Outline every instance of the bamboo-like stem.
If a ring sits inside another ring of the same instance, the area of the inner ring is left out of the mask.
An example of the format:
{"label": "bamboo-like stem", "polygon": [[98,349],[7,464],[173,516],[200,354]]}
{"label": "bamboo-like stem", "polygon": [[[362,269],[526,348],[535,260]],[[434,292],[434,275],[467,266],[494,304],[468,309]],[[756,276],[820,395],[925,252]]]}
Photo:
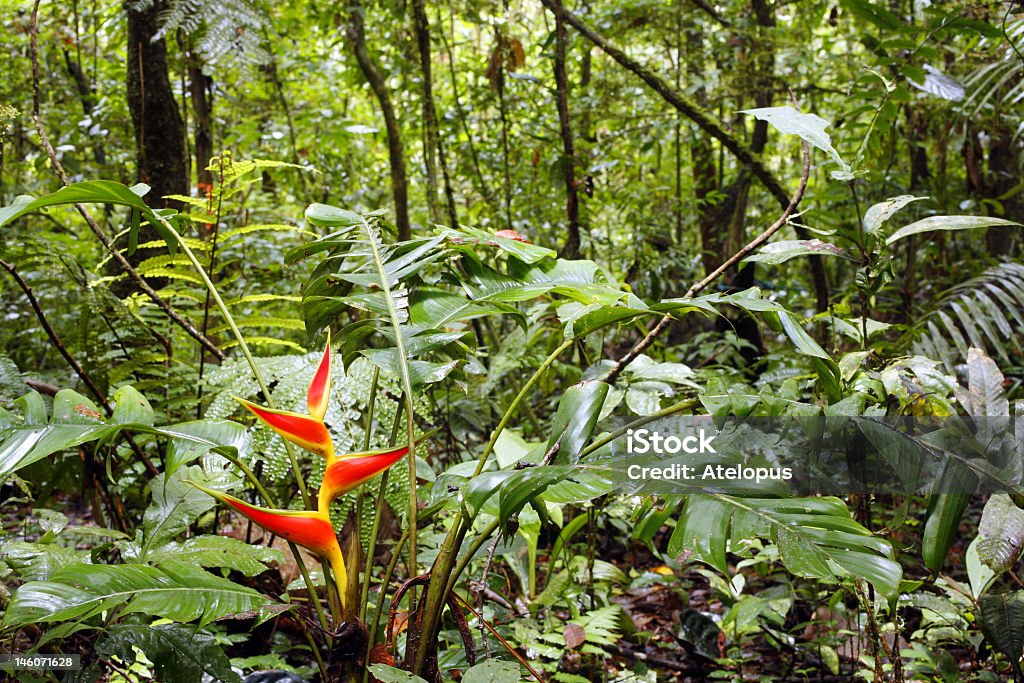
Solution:
{"label": "bamboo-like stem", "polygon": [[[451,527],[440,548],[431,573],[433,577],[445,577],[444,581],[432,580],[427,589],[419,642],[415,654],[413,671],[417,673],[421,671],[427,658],[433,638],[440,622],[440,616],[447,599],[451,573],[457,558],[456,553],[467,531],[461,510],[456,514]],[[545,372],[563,352],[575,343],[576,339],[567,339],[557,347],[536,370],[507,408],[480,457],[473,475],[475,477],[481,473],[500,435],[511,419],[519,405]]]}

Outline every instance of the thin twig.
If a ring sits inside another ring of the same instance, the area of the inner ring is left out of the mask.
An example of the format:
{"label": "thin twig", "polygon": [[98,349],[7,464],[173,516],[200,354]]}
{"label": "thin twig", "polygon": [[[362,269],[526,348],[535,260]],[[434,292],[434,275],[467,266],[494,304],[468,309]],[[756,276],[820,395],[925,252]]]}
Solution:
{"label": "thin twig", "polygon": [[[18,272],[15,266],[5,261],[0,258],[0,267],[8,271],[14,279],[28,300],[42,327],[52,344],[101,405],[108,417],[113,414],[113,409],[102,392],[91,377],[69,352],[49,322],[31,288]],[[152,462],[130,434],[124,433],[124,438],[152,476],[156,476],[159,472]]]}
{"label": "thin twig", "polygon": [[[799,204],[806,189],[810,171],[810,152],[806,141],[803,145],[803,167],[799,187],[779,219],[738,251],[715,270],[700,281],[694,283],[684,295],[682,299],[688,299],[695,296],[720,277],[730,268],[765,244],[776,232],[785,226]],[[619,360],[604,381],[613,385],[626,367],[649,347],[657,337],[672,321],[672,316],[667,314]]]}

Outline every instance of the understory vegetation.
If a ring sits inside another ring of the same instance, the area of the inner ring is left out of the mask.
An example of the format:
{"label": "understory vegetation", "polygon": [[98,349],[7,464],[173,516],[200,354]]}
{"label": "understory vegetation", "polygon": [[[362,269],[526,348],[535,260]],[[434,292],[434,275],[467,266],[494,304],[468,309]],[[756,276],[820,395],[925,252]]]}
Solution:
{"label": "understory vegetation", "polygon": [[[369,1],[149,0],[0,3],[0,562],[0,655],[77,656],[69,670],[0,660],[0,678],[23,681],[611,682],[656,681],[1024,681],[1024,389],[1024,182],[1024,8],[1021,3],[902,0]],[[641,436],[686,426],[697,432],[659,456]],[[649,472],[670,463],[715,473],[698,484]]]}

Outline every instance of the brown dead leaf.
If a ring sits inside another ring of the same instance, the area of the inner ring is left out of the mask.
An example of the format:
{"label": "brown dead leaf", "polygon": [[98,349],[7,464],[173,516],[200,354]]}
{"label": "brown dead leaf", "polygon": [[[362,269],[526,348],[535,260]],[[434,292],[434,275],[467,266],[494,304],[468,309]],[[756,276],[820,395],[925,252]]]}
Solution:
{"label": "brown dead leaf", "polygon": [[570,623],[565,625],[563,632],[565,639],[567,649],[574,650],[581,646],[586,641],[586,630],[581,626],[574,623]]}

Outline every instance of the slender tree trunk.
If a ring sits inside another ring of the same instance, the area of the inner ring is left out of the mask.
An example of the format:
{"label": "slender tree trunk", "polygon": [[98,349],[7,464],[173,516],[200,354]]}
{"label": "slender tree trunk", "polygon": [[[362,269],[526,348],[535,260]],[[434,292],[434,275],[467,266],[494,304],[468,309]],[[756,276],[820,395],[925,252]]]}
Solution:
{"label": "slender tree trunk", "polygon": [[438,126],[432,91],[430,33],[423,0],[412,0],[411,4],[414,27],[420,63],[422,80],[423,144],[427,181],[426,195],[431,220],[437,223],[441,222],[440,204],[438,198],[437,145],[438,133]]}
{"label": "slender tree trunk", "polygon": [[427,195],[431,218],[436,223],[443,221],[437,195],[438,189],[437,170],[439,165],[444,183],[446,205],[449,223],[454,227],[458,224],[454,197],[448,172],[445,148],[440,132],[433,94],[433,89],[430,27],[425,6],[425,0],[413,0],[412,4],[413,16],[423,84],[422,100],[424,124],[424,147],[427,176]]}
{"label": "slender tree trunk", "polygon": [[213,174],[208,167],[213,154],[213,141],[212,118],[213,107],[212,96],[212,78],[203,73],[201,59],[191,51],[188,56],[189,70],[189,87],[195,124],[193,142],[198,188],[203,193],[212,190]]}
{"label": "slender tree trunk", "polygon": [[[160,0],[156,0],[147,10],[140,12],[127,5],[127,50],[126,97],[136,139],[137,165],[136,176],[138,181],[151,187],[144,199],[151,207],[181,209],[181,201],[166,199],[169,195],[188,195],[188,162],[185,144],[185,128],[169,78],[166,43],[163,38],[154,41],[158,28],[157,16],[165,4]],[[164,250],[139,248],[125,257],[133,268]],[[154,228],[146,223],[139,228],[138,243],[156,241],[160,239]],[[126,296],[133,290],[131,282],[119,281],[111,288],[119,296]],[[155,288],[163,287],[163,279],[150,277],[149,282]]]}
{"label": "slender tree trunk", "polygon": [[475,136],[468,123],[466,111],[462,104],[455,64],[455,58],[454,53],[445,35],[445,30],[440,30],[440,36],[448,58],[449,74],[452,86],[452,97],[461,126],[465,134],[466,142],[473,168],[477,189],[484,201],[497,213],[496,206],[493,201],[494,192],[487,184],[481,170],[479,157],[473,140]]}
{"label": "slender tree trunk", "polygon": [[157,0],[143,13],[128,7],[127,52],[127,101],[134,128],[137,146],[137,179],[153,188],[146,198],[150,206],[180,208],[180,203],[163,198],[168,195],[188,193],[188,167],[185,152],[185,131],[172,88],[168,71],[166,43],[163,38],[152,40],[158,31],[157,18],[165,3]]}
{"label": "slender tree trunk", "polygon": [[497,71],[496,83],[499,100],[499,108],[502,130],[502,145],[503,153],[502,157],[504,185],[504,205],[506,221],[506,228],[513,228],[511,211],[512,191],[510,173],[510,152],[508,123],[505,93],[505,58],[504,53],[507,49],[499,27],[495,27],[499,48],[502,52],[500,64]]}
{"label": "slender tree trunk", "polygon": [[407,178],[403,145],[398,121],[384,79],[369,54],[365,36],[363,8],[357,0],[353,0],[350,5],[348,36],[352,43],[355,56],[361,70],[371,87],[378,101],[385,123],[387,133],[393,201],[395,205],[395,220],[399,240],[407,240],[412,236],[409,219]]}
{"label": "slender tree trunk", "polygon": [[[73,56],[69,50],[63,49],[66,68],[74,81],[84,115],[91,118],[95,105],[95,96],[92,85],[81,67],[80,52]],[[98,165],[102,166],[106,165],[105,148],[101,138],[96,138],[93,144],[94,157]]]}
{"label": "slender tree trunk", "polygon": [[566,241],[560,253],[561,258],[575,259],[578,255],[581,244],[578,197],[575,173],[575,152],[569,108],[569,84],[566,71],[567,38],[562,6],[559,4],[555,10],[555,44],[554,73],[556,84],[557,109],[563,146],[563,166],[566,189],[567,234]]}
{"label": "slender tree trunk", "polygon": [[[563,8],[562,12],[566,22],[622,66],[640,78],[668,102],[708,134],[716,139],[764,185],[784,209],[789,203],[789,195],[780,182],[751,149],[727,131],[722,122],[684,93],[678,91],[658,75],[644,67],[582,21],[579,17]],[[817,305],[820,311],[827,309],[828,293],[824,268],[819,257],[810,257],[809,261],[817,295]],[[560,0],[541,0],[542,4],[553,12],[562,6]],[[794,228],[801,239],[809,239],[809,231],[800,228]]]}

